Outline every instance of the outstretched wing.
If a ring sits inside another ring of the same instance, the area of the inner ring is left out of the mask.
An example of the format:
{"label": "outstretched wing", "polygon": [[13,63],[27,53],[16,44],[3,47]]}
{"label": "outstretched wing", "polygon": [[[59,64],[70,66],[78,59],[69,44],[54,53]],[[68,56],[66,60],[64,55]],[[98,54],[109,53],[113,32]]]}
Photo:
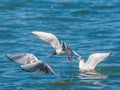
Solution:
{"label": "outstretched wing", "polygon": [[20,67],[24,70],[31,72],[38,72],[47,73],[54,74],[55,73],[51,67],[47,64],[39,60],[39,61],[34,62],[29,64],[21,65]]}
{"label": "outstretched wing", "polygon": [[23,53],[21,54],[8,54],[6,55],[9,60],[10,58],[10,60],[20,64],[26,64],[37,61],[39,60],[32,54],[27,53]]}
{"label": "outstretched wing", "polygon": [[85,63],[88,68],[89,66],[89,69],[93,70],[99,62],[100,62],[106,59],[111,53],[93,53],[95,54],[91,54],[89,57],[87,62]]}
{"label": "outstretched wing", "polygon": [[8,54],[6,55],[9,60],[10,58],[10,60],[15,62],[21,64],[20,67],[25,70],[28,71],[32,72],[36,72],[49,73],[54,74],[54,72],[52,68],[46,63],[42,62],[42,61],[37,59],[33,54],[25,53],[21,53],[23,54]]}
{"label": "outstretched wing", "polygon": [[56,49],[61,48],[60,42],[59,41],[56,36],[50,33],[42,32],[37,31],[33,31],[32,34],[36,35],[38,38],[46,42],[50,43],[52,47]]}

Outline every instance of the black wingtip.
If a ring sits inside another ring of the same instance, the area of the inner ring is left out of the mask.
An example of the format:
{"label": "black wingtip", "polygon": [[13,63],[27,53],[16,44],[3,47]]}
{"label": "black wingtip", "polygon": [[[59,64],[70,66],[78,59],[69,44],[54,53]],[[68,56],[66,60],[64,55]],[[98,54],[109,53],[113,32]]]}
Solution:
{"label": "black wingtip", "polygon": [[13,60],[10,58],[10,54],[6,54],[5,57],[10,60]]}
{"label": "black wingtip", "polygon": [[49,73],[52,74],[56,74],[53,70]]}
{"label": "black wingtip", "polygon": [[110,52],[109,56],[113,55],[112,54],[112,52]]}
{"label": "black wingtip", "polygon": [[4,56],[8,58],[9,54],[7,54]]}

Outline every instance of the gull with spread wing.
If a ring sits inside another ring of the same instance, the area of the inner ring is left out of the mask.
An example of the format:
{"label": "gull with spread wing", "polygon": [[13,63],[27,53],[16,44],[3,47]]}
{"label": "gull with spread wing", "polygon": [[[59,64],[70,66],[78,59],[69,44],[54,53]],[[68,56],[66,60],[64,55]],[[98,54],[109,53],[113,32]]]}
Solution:
{"label": "gull with spread wing", "polygon": [[33,54],[27,53],[22,53],[20,54],[8,54],[6,55],[8,59],[19,64],[20,64],[20,66],[23,70],[31,72],[38,72],[47,73],[54,74],[55,73],[51,67],[46,63],[42,61],[37,59]]}
{"label": "gull with spread wing", "polygon": [[71,62],[72,60],[72,55],[73,53],[74,55],[73,50],[70,49],[65,42],[63,42],[61,43],[56,36],[51,33],[42,32],[38,31],[33,31],[32,34],[36,35],[38,38],[48,43],[55,49],[52,53],[51,57],[54,55],[61,55],[68,54],[68,58]]}
{"label": "gull with spread wing", "polygon": [[79,63],[79,67],[81,71],[93,71],[97,65],[99,63],[103,61],[109,56],[110,56],[111,53],[97,53],[91,54],[86,62],[84,62],[84,58],[78,54],[76,52],[76,54],[78,57]]}

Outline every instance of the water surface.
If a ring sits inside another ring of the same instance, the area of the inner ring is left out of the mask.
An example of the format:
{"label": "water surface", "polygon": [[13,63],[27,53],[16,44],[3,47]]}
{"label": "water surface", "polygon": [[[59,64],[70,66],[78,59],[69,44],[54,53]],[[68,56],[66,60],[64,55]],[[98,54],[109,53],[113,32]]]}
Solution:
{"label": "water surface", "polygon": [[[120,90],[120,56],[119,57],[120,51],[120,9],[119,11],[120,1],[118,0],[104,0],[100,1],[96,0],[91,1],[89,0],[48,0],[9,0],[0,1],[0,52],[1,50],[0,57],[0,90],[29,90],[27,89],[34,90],[45,90],[52,89],[59,90],[63,89],[76,90]],[[46,43],[38,39],[38,38],[31,34],[33,30],[48,32],[55,34],[58,38],[66,42],[71,48],[75,50],[80,54],[87,60],[88,56],[93,53],[100,52],[112,52],[111,56],[103,62],[98,65],[95,72],[89,73],[84,73],[80,71],[79,72],[77,57],[73,56],[73,61],[71,64],[67,59],[67,55],[61,56],[54,56],[53,58],[49,58],[52,48]],[[20,69],[19,65],[10,61],[4,56],[8,53],[27,53],[34,53],[38,58],[50,64],[53,69],[55,70],[56,74],[54,75],[38,73],[34,72],[35,73],[26,72]]]}

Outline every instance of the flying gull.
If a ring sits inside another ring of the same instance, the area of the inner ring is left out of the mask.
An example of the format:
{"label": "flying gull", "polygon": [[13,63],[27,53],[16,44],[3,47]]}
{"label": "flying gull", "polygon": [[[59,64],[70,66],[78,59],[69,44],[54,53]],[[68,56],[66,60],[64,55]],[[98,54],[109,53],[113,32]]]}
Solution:
{"label": "flying gull", "polygon": [[72,61],[72,55],[73,53],[74,55],[73,50],[71,50],[65,42],[63,42],[61,43],[55,35],[51,33],[37,31],[33,31],[32,34],[33,34],[39,38],[40,39],[50,44],[54,49],[54,51],[52,53],[51,57],[54,55],[61,55],[68,54],[68,57],[69,61]]}

